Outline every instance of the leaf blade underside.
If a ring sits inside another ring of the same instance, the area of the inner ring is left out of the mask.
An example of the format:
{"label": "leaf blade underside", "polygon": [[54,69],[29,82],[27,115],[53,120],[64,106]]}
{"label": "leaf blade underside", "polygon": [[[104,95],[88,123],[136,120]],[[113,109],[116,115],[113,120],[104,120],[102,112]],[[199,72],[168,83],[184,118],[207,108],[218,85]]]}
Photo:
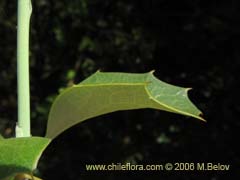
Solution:
{"label": "leaf blade underside", "polygon": [[117,72],[109,73],[111,72],[105,73],[97,71],[97,72],[82,82],[67,89],[60,94],[54,102],[51,108],[48,121],[46,137],[53,139],[54,138],[61,133],[74,125],[91,118],[108,113],[123,110],[127,110],[147,108],[157,109],[189,116],[205,121],[200,115],[202,114],[200,110],[192,104],[188,97],[187,93],[190,88],[184,88],[171,85],[157,79],[153,74],[153,72],[139,74],[133,73],[115,73]]}

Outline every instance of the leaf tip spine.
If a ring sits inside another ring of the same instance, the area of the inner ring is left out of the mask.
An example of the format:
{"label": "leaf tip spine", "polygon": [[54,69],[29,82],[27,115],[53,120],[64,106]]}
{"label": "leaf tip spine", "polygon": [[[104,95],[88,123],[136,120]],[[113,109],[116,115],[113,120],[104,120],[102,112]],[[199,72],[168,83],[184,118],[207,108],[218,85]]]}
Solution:
{"label": "leaf tip spine", "polygon": [[201,112],[200,111],[199,115],[198,115],[200,120],[206,123],[207,123],[207,119],[206,121],[203,117],[203,113]]}
{"label": "leaf tip spine", "polygon": [[188,93],[188,91],[192,90],[194,88],[188,87],[190,88],[185,88],[185,92]]}
{"label": "leaf tip spine", "polygon": [[151,70],[149,73],[153,75],[155,71],[156,70]]}

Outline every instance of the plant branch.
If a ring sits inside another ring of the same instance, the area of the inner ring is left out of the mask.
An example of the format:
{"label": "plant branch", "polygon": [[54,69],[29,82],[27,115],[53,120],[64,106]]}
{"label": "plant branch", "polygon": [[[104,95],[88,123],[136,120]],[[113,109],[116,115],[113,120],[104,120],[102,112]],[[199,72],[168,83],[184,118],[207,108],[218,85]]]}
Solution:
{"label": "plant branch", "polygon": [[16,137],[27,137],[31,136],[30,129],[30,109],[29,76],[29,34],[30,18],[32,10],[31,0],[18,0],[17,29],[17,66],[18,88],[18,122],[16,128]]}

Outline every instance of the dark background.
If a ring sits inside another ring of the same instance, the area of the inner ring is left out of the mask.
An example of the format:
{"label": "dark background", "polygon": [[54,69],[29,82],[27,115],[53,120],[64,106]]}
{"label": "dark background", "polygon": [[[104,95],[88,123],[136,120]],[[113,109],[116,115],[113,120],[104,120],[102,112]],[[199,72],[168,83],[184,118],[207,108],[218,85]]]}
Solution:
{"label": "dark background", "polygon": [[[63,0],[59,1],[49,0],[33,0],[33,11],[31,23],[31,103],[32,135],[44,136],[48,112],[53,100],[61,88],[77,83],[89,76],[97,70],[139,73],[156,69],[155,75],[160,79],[175,85],[194,88],[189,94],[191,99],[203,112],[207,123],[203,123],[198,120],[175,114],[147,109],[112,113],[86,121],[68,130],[51,143],[41,159],[39,166],[39,175],[45,179],[93,180],[103,178],[108,180],[125,179],[204,179],[218,180],[227,178],[238,179],[240,163],[238,132],[240,125],[239,117],[240,107],[239,102],[240,38],[240,5],[238,0],[227,0],[223,1],[211,0],[207,1],[193,0],[104,0]],[[16,1],[0,0],[0,132],[6,137],[14,137],[14,129],[17,118],[16,65]],[[129,162],[137,164],[160,164],[168,162],[209,162],[230,164],[232,170],[228,172],[144,172],[87,172],[83,169],[85,164],[111,164],[112,162],[119,163]]]}

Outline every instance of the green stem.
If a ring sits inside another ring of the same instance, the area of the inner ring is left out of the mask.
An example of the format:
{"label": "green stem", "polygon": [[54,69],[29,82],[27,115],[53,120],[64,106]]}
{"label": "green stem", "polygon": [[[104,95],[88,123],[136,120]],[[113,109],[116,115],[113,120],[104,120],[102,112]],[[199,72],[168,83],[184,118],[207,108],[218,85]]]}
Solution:
{"label": "green stem", "polygon": [[18,0],[18,10],[17,19],[18,23],[17,28],[17,65],[18,87],[18,122],[16,128],[16,137],[27,137],[31,136],[30,129],[30,104],[29,81],[29,28],[31,12],[32,12],[31,0]]}

